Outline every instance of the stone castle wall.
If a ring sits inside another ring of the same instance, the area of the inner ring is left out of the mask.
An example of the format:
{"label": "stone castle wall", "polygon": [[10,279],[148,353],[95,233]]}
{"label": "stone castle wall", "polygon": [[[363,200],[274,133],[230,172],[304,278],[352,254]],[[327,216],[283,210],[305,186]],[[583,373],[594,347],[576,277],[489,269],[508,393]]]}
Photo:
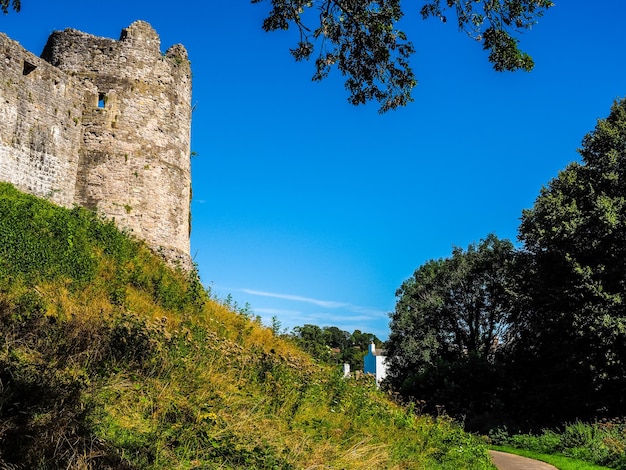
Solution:
{"label": "stone castle wall", "polygon": [[65,206],[76,204],[97,210],[148,243],[151,247],[185,268],[191,268],[189,250],[191,180],[190,169],[191,73],[186,51],[181,45],[175,45],[162,55],[158,36],[148,23],[137,21],[123,31],[119,40],[97,37],[72,29],[51,34],[40,59],[0,33],[0,180],[9,181],[22,190],[44,197]]}
{"label": "stone castle wall", "polygon": [[81,124],[85,99],[90,91],[95,93],[95,87],[88,87],[25,50],[16,42],[0,33],[0,179],[10,182],[22,190],[51,200],[65,206],[71,206],[75,200],[75,185],[83,130]]}

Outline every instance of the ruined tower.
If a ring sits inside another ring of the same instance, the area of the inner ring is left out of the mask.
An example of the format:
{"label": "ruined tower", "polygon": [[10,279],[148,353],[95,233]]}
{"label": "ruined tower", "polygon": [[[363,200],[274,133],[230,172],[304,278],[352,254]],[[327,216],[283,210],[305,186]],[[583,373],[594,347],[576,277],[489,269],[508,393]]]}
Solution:
{"label": "ruined tower", "polygon": [[[97,37],[72,29],[54,32],[48,40],[40,59],[26,57],[20,74],[14,73],[26,91],[52,78],[49,88],[62,88],[45,107],[33,106],[25,118],[17,118],[11,137],[1,136],[5,155],[15,153],[15,141],[25,140],[34,130],[39,136],[34,144],[21,145],[20,164],[2,163],[3,155],[0,149],[0,179],[12,182],[23,189],[36,194],[46,187],[53,200],[65,205],[76,204],[97,210],[163,254],[166,258],[187,268],[191,266],[189,250],[191,180],[190,169],[191,73],[186,50],[180,45],[171,46],[165,54],[161,54],[159,37],[148,23],[137,21],[122,31],[119,40]],[[44,164],[37,164],[37,160],[59,160],[52,181],[45,177],[39,188],[29,188],[16,182],[24,175],[2,175],[3,172],[31,172],[30,180],[39,178]],[[22,101],[28,98],[23,91],[20,96],[11,97],[3,106],[17,109],[16,115],[24,114]],[[39,73],[26,78],[27,63]],[[62,148],[55,143],[60,137],[70,142]],[[34,145],[40,151],[35,155],[31,150]]]}

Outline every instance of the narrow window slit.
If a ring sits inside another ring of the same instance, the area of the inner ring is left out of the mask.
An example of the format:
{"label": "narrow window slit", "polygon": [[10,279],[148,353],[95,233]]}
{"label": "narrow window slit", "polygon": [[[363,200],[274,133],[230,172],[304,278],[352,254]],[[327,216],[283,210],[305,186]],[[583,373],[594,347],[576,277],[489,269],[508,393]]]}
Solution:
{"label": "narrow window slit", "polygon": [[37,66],[31,63],[24,60],[23,65],[23,75],[28,75],[37,68]]}
{"label": "narrow window slit", "polygon": [[98,108],[105,108],[106,98],[106,94],[103,93],[99,93],[98,98]]}

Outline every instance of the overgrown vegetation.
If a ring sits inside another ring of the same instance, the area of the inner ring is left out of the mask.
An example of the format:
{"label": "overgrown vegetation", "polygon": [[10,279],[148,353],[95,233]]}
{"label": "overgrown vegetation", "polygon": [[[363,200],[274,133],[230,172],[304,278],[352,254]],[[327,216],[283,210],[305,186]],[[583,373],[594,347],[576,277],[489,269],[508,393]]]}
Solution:
{"label": "overgrown vegetation", "polygon": [[507,446],[495,446],[494,449],[499,451],[513,454],[548,463],[560,470],[608,470],[608,467],[601,466],[575,459],[558,454],[544,454],[532,451],[518,449]]}
{"label": "overgrown vegetation", "polygon": [[[373,333],[364,333],[357,329],[352,333],[340,329],[334,326],[320,326],[309,324],[294,327],[291,332],[282,335],[288,337],[316,360],[328,364],[349,364],[352,371],[362,370],[364,362],[364,358],[368,351],[371,343],[375,344],[378,349],[383,344]],[[277,319],[274,319],[273,331],[278,331],[274,326]]]}
{"label": "overgrown vegetation", "polygon": [[339,370],[319,366],[292,343],[276,337],[271,330],[212,299],[195,275],[172,271],[142,246],[83,208],[68,210],[20,193],[7,183],[0,186],[0,468],[13,469],[144,469],[239,468],[277,469],[321,468],[492,469],[485,446],[446,417],[428,418],[391,402],[369,378],[342,380]]}
{"label": "overgrown vegetation", "polygon": [[540,434],[516,434],[510,435],[504,427],[490,432],[490,438],[493,444],[505,447],[529,451],[542,454],[555,454],[613,469],[621,470],[626,469],[626,426],[623,422],[605,421],[591,424],[579,422],[570,423],[559,430],[545,430]]}
{"label": "overgrown vegetation", "polygon": [[506,425],[514,433],[563,428],[563,423],[613,421],[626,415],[626,201],[626,99],[615,100],[607,118],[598,120],[596,128],[585,136],[579,151],[582,161],[571,163],[541,190],[532,208],[522,211],[518,247],[492,235],[465,250],[456,247],[450,257],[425,263],[400,287],[387,348],[392,360],[387,382],[408,400],[426,400],[426,411],[442,407],[453,416],[464,416],[467,429],[483,432]]}

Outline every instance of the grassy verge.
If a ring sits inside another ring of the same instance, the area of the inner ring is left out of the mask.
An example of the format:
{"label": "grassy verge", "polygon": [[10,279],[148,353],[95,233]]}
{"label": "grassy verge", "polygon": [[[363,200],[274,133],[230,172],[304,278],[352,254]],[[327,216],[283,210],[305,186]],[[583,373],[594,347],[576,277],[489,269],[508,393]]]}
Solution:
{"label": "grassy verge", "polygon": [[113,225],[80,208],[67,210],[18,192],[10,185],[0,184],[0,405],[0,469],[302,469],[445,469],[492,470],[485,444],[448,419],[423,417],[390,401],[367,376],[344,381],[339,371],[316,363],[293,344],[274,335],[270,329],[211,297],[194,275],[171,270],[140,243],[117,231]]}
{"label": "grassy verge", "polygon": [[551,455],[539,453],[533,451],[517,449],[512,447],[504,446],[492,446],[493,449],[496,450],[526,457],[545,462],[555,466],[560,470],[608,470],[609,467],[600,466],[560,455]]}
{"label": "grassy verge", "polygon": [[528,434],[516,433],[510,435],[505,427],[490,432],[489,439],[490,444],[505,446],[509,448],[532,452],[538,454],[563,456],[577,461],[599,466],[598,468],[609,468],[619,470],[626,470],[626,426],[622,419],[590,423],[577,422],[566,424],[557,429],[544,429],[540,433]]}

